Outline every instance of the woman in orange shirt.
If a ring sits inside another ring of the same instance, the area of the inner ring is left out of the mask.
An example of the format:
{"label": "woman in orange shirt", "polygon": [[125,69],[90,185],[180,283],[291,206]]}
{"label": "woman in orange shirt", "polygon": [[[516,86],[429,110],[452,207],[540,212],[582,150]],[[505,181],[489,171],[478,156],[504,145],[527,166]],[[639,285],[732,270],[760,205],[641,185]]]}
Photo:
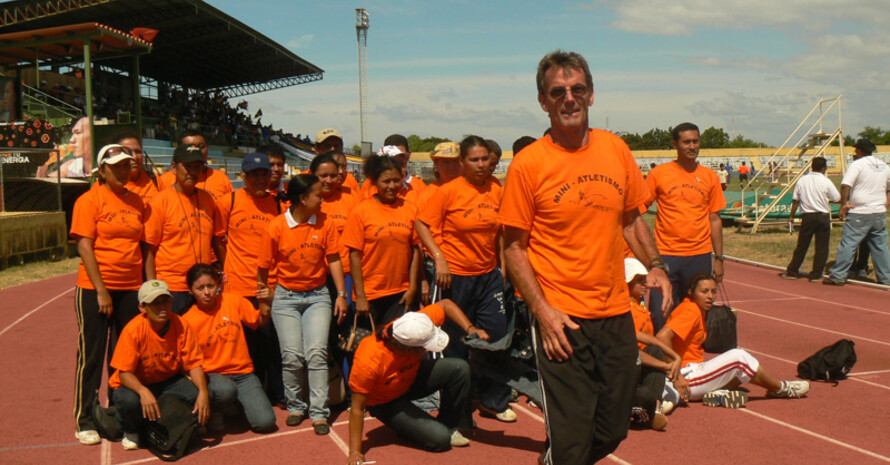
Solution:
{"label": "woman in orange shirt", "polygon": [[378,192],[354,208],[348,218],[342,237],[343,245],[350,248],[350,264],[356,300],[356,312],[361,313],[370,313],[377,326],[382,326],[404,313],[414,300],[417,288],[420,263],[420,255],[414,234],[415,204],[397,196],[403,179],[401,165],[391,157],[372,155],[365,163],[365,174]]}
{"label": "woman in orange shirt", "polygon": [[307,406],[302,397],[304,368],[308,371],[309,406],[308,411],[316,434],[325,435],[331,431],[327,421],[330,411],[326,406],[329,385],[327,360],[328,340],[332,316],[332,306],[326,280],[329,268],[338,293],[333,312],[341,321],[346,311],[345,288],[338,236],[334,225],[321,210],[321,184],[316,176],[309,174],[300,174],[291,179],[287,189],[290,208],[272,221],[263,236],[258,263],[258,296],[261,311],[267,311],[271,294],[268,284],[268,271],[277,266],[277,285],[271,305],[271,312],[281,348],[282,372],[288,411],[287,426],[298,426],[307,414]]}
{"label": "woman in orange shirt", "polygon": [[157,180],[154,173],[144,169],[144,153],[141,140],[135,133],[123,133],[116,138],[114,143],[129,148],[133,156],[130,175],[126,187],[129,191],[139,195],[143,202],[147,205],[154,195],[158,194]]}
{"label": "woman in orange shirt", "polygon": [[[504,291],[504,275],[498,266],[500,250],[500,228],[496,218],[501,198],[501,187],[490,175],[490,150],[485,140],[478,136],[468,136],[460,144],[462,171],[460,177],[440,187],[419,214],[415,226],[424,245],[432,254],[435,260],[436,284],[444,297],[452,299],[465,312],[472,323],[490,334],[495,342],[506,336],[508,319],[503,303]],[[516,421],[516,415],[509,407],[510,387],[478,376],[474,380],[479,397],[481,413],[508,422]],[[445,353],[449,356],[468,358],[468,350],[460,340],[463,335],[461,329],[447,323],[445,327],[452,341]],[[441,230],[438,244],[430,230]]]}
{"label": "woman in orange shirt", "polygon": [[220,294],[218,273],[207,264],[196,264],[190,268],[187,274],[187,283],[196,303],[181,317],[194,332],[204,359],[203,368],[207,376],[207,382],[211,405],[211,414],[208,424],[209,429],[220,431],[224,429],[223,407],[237,399],[241,405],[252,430],[259,433],[267,433],[275,430],[275,414],[259,379],[253,372],[253,366],[242,325],[255,329],[266,324],[270,317],[268,311],[260,312],[244,297],[231,293]]}
{"label": "woman in orange shirt", "polygon": [[81,261],[76,284],[75,307],[79,332],[76,367],[75,402],[76,437],[84,445],[98,444],[100,439],[91,416],[93,406],[98,403],[98,395],[106,353],[112,354],[119,335],[126,324],[139,313],[137,296],[142,280],[143,253],[140,242],[143,234],[143,203],[139,196],[129,192],[125,187],[130,175],[130,165],[133,158],[128,148],[113,143],[102,148],[97,158],[99,180],[97,186],[84,193],[75,203],[70,234],[76,242]]}
{"label": "woman in orange shirt", "polygon": [[743,408],[748,398],[748,393],[736,389],[742,384],[749,382],[766,389],[768,397],[798,398],[806,395],[810,387],[808,382],[794,380],[778,381],[764,370],[757,359],[742,349],[731,349],[707,361],[703,358],[704,350],[702,346],[707,336],[704,314],[711,309],[717,293],[717,283],[715,277],[706,273],[698,273],[692,276],[688,285],[687,297],[672,312],[666,324],[657,334],[657,338],[673,346],[674,350],[682,359],[681,375],[672,383],[684,400],[701,400],[706,406],[723,406],[729,408]]}
{"label": "woman in orange shirt", "polygon": [[[362,447],[365,407],[375,417],[403,437],[427,450],[436,452],[447,451],[453,446],[464,447],[470,444],[460,431],[471,429],[473,425],[470,402],[470,368],[464,360],[453,358],[432,359],[425,357],[425,351],[440,352],[448,343],[448,335],[439,328],[448,317],[468,333],[486,341],[490,338],[485,331],[475,328],[454,302],[446,299],[416,312],[409,312],[387,325],[378,329],[376,334],[363,339],[356,351],[354,365],[349,382],[352,392],[349,420],[349,450],[347,465],[360,465],[365,463]],[[411,402],[434,393],[441,392],[441,405],[438,416],[434,418]]]}

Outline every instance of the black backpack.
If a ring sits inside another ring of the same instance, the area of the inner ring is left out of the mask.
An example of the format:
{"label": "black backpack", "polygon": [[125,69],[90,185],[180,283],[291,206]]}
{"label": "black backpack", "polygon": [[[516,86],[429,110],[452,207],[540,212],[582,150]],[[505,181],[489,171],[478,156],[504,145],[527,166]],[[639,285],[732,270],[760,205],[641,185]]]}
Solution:
{"label": "black backpack", "polygon": [[737,347],[737,318],[730,306],[729,301],[722,283],[720,283],[720,289],[724,304],[720,305],[715,304],[706,314],[705,321],[707,336],[703,344],[703,348],[706,352],[719,354]]}
{"label": "black backpack", "polygon": [[156,421],[145,421],[140,436],[142,444],[160,459],[166,461],[175,461],[182,457],[188,448],[198,428],[197,416],[192,413],[193,407],[176,397],[169,395],[161,395],[157,400],[162,416]]}
{"label": "black backpack", "polygon": [[821,349],[814,354],[798,364],[798,377],[803,379],[833,381],[846,379],[857,359],[854,347],[854,342],[848,339],[841,339],[833,344]]}

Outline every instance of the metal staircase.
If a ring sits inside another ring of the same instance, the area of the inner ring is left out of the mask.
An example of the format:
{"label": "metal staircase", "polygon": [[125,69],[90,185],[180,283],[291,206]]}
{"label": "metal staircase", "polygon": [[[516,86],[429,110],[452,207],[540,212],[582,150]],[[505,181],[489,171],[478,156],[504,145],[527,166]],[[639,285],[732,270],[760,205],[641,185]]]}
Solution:
{"label": "metal staircase", "polygon": [[68,124],[73,120],[83,116],[83,111],[79,108],[63,101],[32,87],[22,84],[22,109],[25,116],[35,119],[49,121],[54,125],[58,127]]}
{"label": "metal staircase", "polygon": [[[841,154],[845,153],[841,119],[841,96],[830,99],[821,99],[786,140],[760,168],[742,189],[742,216],[736,220],[740,227],[750,226],[752,234],[756,232],[761,225],[768,224],[783,223],[788,211],[778,212],[779,208],[788,208],[789,202],[783,202],[783,198],[791,193],[797,180],[809,171],[813,158],[824,155],[827,148],[839,140]],[[844,155],[838,157],[841,173],[846,170]],[[837,124],[835,128],[831,122],[835,113],[837,117]],[[795,139],[796,143],[788,144]],[[750,199],[754,202],[745,202]]]}

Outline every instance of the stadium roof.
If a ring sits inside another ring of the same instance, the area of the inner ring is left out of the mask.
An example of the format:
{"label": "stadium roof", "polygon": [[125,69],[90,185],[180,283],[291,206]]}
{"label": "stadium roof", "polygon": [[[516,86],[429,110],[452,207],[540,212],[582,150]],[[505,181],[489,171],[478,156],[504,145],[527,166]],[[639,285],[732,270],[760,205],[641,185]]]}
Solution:
{"label": "stadium roof", "polygon": [[97,23],[84,23],[29,31],[0,34],[0,64],[8,68],[33,66],[34,61],[39,60],[41,64],[67,64],[73,62],[82,62],[85,56],[83,45],[85,40],[90,40],[92,61],[144,54],[151,52],[151,44],[139,38]]}
{"label": "stadium roof", "polygon": [[[323,70],[298,56],[286,48],[230,16],[200,0],[18,0],[0,4],[0,33],[9,33],[77,24],[98,22],[121,31],[130,31],[135,28],[151,28],[159,31],[152,43],[152,52],[140,58],[140,72],[143,76],[189,88],[223,92],[230,96],[238,96],[315,81],[322,80]],[[102,65],[125,71],[129,69],[130,59],[104,61]]]}

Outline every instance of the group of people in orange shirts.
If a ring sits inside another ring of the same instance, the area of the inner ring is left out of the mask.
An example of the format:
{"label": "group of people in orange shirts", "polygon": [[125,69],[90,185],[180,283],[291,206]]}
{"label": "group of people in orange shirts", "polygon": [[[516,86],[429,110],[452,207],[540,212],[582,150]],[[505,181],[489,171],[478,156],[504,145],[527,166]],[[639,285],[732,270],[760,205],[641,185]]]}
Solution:
{"label": "group of people in orange shirts", "polygon": [[469,374],[462,337],[470,334],[487,341],[505,336],[504,274],[499,265],[501,238],[496,218],[501,196],[500,182],[491,175],[501,151],[496,144],[476,136],[440,144],[432,154],[438,180],[429,185],[406,171],[410,152],[405,136],[391,135],[377,154],[366,160],[362,187],[348,171],[339,132],[325,128],[316,137],[316,156],[307,171],[283,182],[284,154],[269,146],[244,157],[240,174],[245,185],[235,191],[225,174],[207,166],[207,145],[201,133],[185,132],[174,151],[172,169],[155,179],[143,169],[143,151],[138,137],[126,134],[101,150],[97,158],[98,182],[76,202],[71,231],[82,259],[77,282],[76,308],[80,332],[76,381],[76,438],[86,445],[100,442],[95,417],[108,412],[99,405],[98,393],[104,361],[110,360],[109,394],[127,449],[138,448],[141,422],[159,417],[158,398],[167,394],[193,405],[199,421],[218,431],[225,427],[224,406],[237,398],[252,429],[260,433],[275,430],[274,403],[288,410],[286,425],[295,427],[309,417],[317,435],[328,434],[329,354],[332,328],[351,325],[372,326],[383,340],[396,341],[417,327],[395,324],[407,311],[426,306],[427,326],[436,330],[441,352],[460,361],[430,361],[434,381],[412,400],[442,390],[441,405],[456,412],[451,419],[403,419],[405,407],[388,405],[405,395],[423,364],[417,351],[390,352],[388,361],[403,364],[393,372],[378,360],[385,345],[361,344],[347,363],[354,411],[369,409],[386,423],[434,451],[468,443],[457,429],[471,427],[469,394],[471,383],[478,394],[480,412],[506,422],[517,420],[508,404],[512,390],[506,385]]}

